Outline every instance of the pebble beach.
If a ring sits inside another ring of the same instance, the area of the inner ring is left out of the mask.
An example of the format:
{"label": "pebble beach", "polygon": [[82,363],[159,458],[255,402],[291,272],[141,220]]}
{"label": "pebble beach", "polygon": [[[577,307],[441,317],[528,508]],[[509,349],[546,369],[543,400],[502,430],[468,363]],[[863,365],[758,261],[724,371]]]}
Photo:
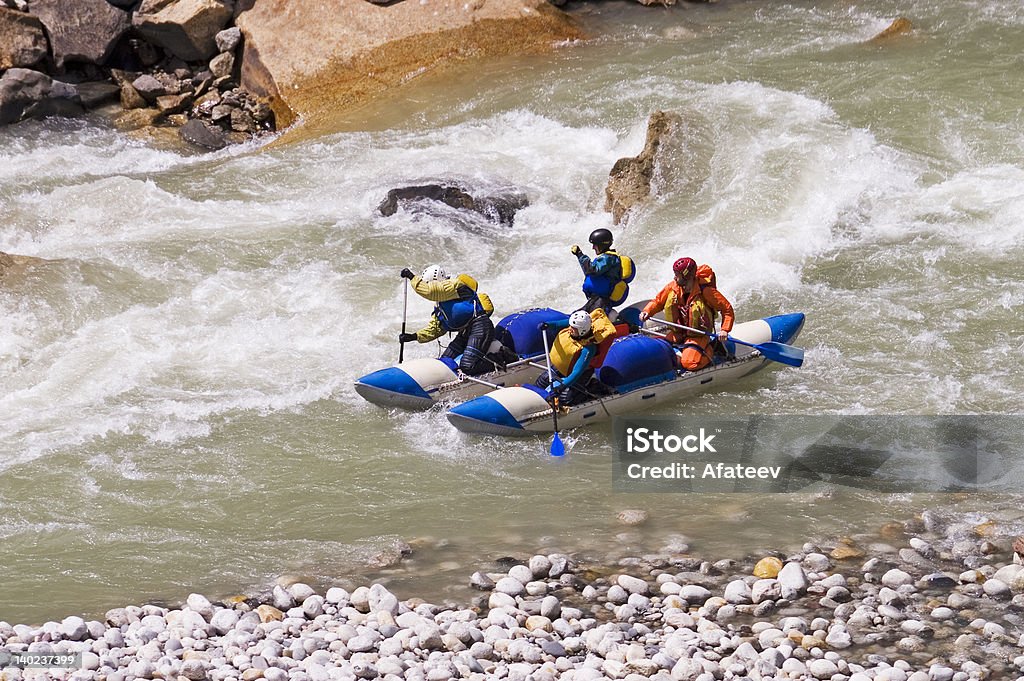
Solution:
{"label": "pebble beach", "polygon": [[[972,527],[926,511],[920,519],[886,524],[868,551],[846,538],[831,548],[808,543],[797,553],[711,560],[678,543],[671,552],[620,557],[612,565],[584,563],[562,552],[496,560],[465,577],[478,595],[465,602],[436,604],[414,597],[403,599],[380,583],[321,589],[283,578],[257,595],[214,600],[193,592],[179,606],[135,605],[108,610],[101,620],[73,616],[35,626],[0,622],[0,656],[77,655],[75,669],[7,667],[0,672],[3,681],[41,678],[116,681],[136,679],[314,681],[365,679],[408,680],[482,679],[593,681],[600,679],[707,681],[730,679],[811,679],[840,681],[966,681],[973,679],[1024,679],[1024,539],[1000,535],[991,524]],[[624,511],[620,523],[642,523],[642,514]]]}

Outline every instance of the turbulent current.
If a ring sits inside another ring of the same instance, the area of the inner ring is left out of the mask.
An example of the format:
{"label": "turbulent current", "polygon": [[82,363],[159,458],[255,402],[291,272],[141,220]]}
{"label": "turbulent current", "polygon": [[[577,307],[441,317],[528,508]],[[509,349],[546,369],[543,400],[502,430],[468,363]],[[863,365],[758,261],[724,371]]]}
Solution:
{"label": "turbulent current", "polygon": [[[47,259],[0,287],[0,620],[32,622],[145,601],[181,601],[191,590],[218,596],[255,591],[283,573],[341,584],[367,573],[406,597],[444,598],[461,590],[471,572],[500,556],[550,548],[596,559],[620,549],[648,554],[681,539],[702,556],[735,557],[824,537],[873,532],[883,521],[937,506],[978,521],[1021,507],[1020,499],[842,493],[831,497],[612,493],[608,425],[566,433],[569,455],[560,463],[547,457],[547,438],[508,440],[459,435],[438,411],[410,414],[380,410],[353,393],[355,378],[396,361],[402,308],[400,269],[436,263],[476,276],[502,315],[530,305],[571,309],[581,302],[580,272],[568,248],[612,221],[602,209],[608,172],[618,158],[639,153],[651,111],[677,111],[686,120],[686,144],[661,163],[656,198],[615,229],[617,247],[637,262],[633,299],[652,296],[682,254],[712,264],[741,321],[783,312],[805,311],[805,366],[772,368],[719,393],[660,407],[659,414],[1014,414],[1022,411],[1024,310],[1024,7],[1017,1],[910,0],[899,7],[915,30],[884,43],[867,42],[896,18],[889,2],[731,3],[656,8],[603,2],[576,11],[593,38],[540,57],[512,58],[415,79],[400,91],[349,116],[339,131],[310,140],[195,155],[153,149],[94,120],[51,120],[0,129],[0,251]],[[531,201],[508,228],[448,209],[406,208],[387,218],[375,210],[390,188],[442,179],[460,181],[483,193],[515,189]],[[647,509],[651,521],[624,534],[615,514],[624,509]],[[396,567],[374,568],[401,543],[416,550]],[[431,308],[423,300],[410,300],[410,319],[425,322]],[[434,356],[433,344],[407,348],[407,356]]]}

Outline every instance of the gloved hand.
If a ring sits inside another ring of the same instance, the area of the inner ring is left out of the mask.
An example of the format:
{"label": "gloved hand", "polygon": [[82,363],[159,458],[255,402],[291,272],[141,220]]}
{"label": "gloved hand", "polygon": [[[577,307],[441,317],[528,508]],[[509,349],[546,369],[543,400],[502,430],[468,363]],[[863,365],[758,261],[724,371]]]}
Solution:
{"label": "gloved hand", "polygon": [[579,246],[578,245],[574,245],[571,247],[571,251],[573,255],[579,257],[579,256],[582,252]]}
{"label": "gloved hand", "polygon": [[723,330],[718,332],[716,336],[716,340],[720,342],[725,343],[729,338],[729,333]]}
{"label": "gloved hand", "polygon": [[399,342],[402,343],[413,342],[417,340],[417,334],[413,333],[399,333]]}
{"label": "gloved hand", "polygon": [[641,324],[645,322],[650,318],[648,314],[642,311],[639,315],[639,320]]}
{"label": "gloved hand", "polygon": [[549,388],[549,392],[554,393],[558,393],[563,387],[563,381],[557,379],[552,382]]}
{"label": "gloved hand", "polygon": [[399,275],[403,278],[411,280],[416,276],[409,268],[404,268]]}

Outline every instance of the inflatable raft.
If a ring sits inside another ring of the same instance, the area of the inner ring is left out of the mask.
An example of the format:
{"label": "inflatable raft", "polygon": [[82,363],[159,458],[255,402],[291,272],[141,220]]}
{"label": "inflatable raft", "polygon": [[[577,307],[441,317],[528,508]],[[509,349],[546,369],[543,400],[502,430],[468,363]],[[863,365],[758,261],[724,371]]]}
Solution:
{"label": "inflatable raft", "polygon": [[450,359],[419,358],[373,372],[358,379],[355,384],[355,391],[369,402],[383,407],[413,410],[425,410],[442,401],[461,402],[484,394],[498,387],[533,381],[538,371],[530,362],[544,362],[544,346],[539,326],[542,322],[566,319],[566,314],[547,307],[516,312],[502,319],[495,327],[495,338],[518,354],[519,360],[489,373],[474,377],[463,377],[457,371],[458,363]]}
{"label": "inflatable raft", "polygon": [[[673,348],[664,340],[642,334],[634,334],[616,340],[612,345],[601,368],[597,370],[598,379],[615,390],[613,394],[559,410],[558,429],[571,428],[609,419],[613,416],[650,409],[653,405],[682,398],[734,382],[763,368],[770,363],[757,349],[727,341],[728,356],[696,372],[685,372],[676,368]],[[547,391],[529,384],[504,387],[452,408],[446,416],[458,430],[469,433],[522,436],[538,432],[553,432],[554,424]],[[799,335],[804,323],[804,314],[796,313],[769,317],[736,325],[729,337],[755,344],[772,342],[790,344]],[[533,379],[539,373],[533,368]]]}

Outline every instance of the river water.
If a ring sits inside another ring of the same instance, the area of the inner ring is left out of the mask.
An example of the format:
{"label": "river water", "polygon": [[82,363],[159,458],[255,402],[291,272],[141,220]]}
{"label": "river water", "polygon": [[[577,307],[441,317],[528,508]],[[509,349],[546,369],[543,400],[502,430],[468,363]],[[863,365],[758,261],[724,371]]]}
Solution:
{"label": "river water", "polygon": [[[1012,414],[1022,412],[1024,323],[1024,7],[1016,0],[946,2],[909,0],[899,7],[915,31],[880,45],[865,43],[896,18],[888,2],[738,3],[654,8],[608,2],[574,10],[594,37],[542,57],[510,58],[417,79],[404,89],[339,121],[339,131],[309,140],[192,156],[150,148],[93,120],[31,122],[0,129],[0,251],[49,259],[0,291],[0,620],[33,622],[149,601],[180,602],[191,590],[217,596],[256,591],[282,574],[347,585],[366,576],[384,579],[403,597],[462,597],[469,573],[500,556],[560,549],[597,561],[626,552],[651,553],[686,540],[698,556],[737,557],[847,534],[868,537],[883,522],[937,506],[975,523],[1020,508],[1020,497],[838,495],[644,495],[611,493],[609,426],[565,434],[571,451],[563,462],[547,457],[547,438],[514,441],[459,435],[439,413],[390,413],[363,402],[351,388],[356,377],[396,361],[401,305],[400,269],[438,262],[477,277],[502,314],[534,304],[571,309],[580,301],[580,274],[568,248],[611,220],[602,209],[607,173],[617,158],[638,154],[652,110],[679,111],[687,122],[685,147],[666,161],[656,183],[662,194],[616,230],[618,247],[638,262],[635,297],[649,297],[668,277],[670,263],[682,254],[713,265],[741,320],[790,311],[806,312],[804,368],[767,370],[727,390],[662,408],[660,414]],[[522,190],[531,201],[508,230],[443,210],[375,214],[388,188],[440,178],[461,179],[479,191]],[[628,531],[615,520],[621,509],[647,509],[648,524]],[[402,543],[417,550],[395,568],[370,568]],[[430,305],[414,299],[410,317],[425,321]],[[406,356],[431,356],[437,346],[409,348]]]}

